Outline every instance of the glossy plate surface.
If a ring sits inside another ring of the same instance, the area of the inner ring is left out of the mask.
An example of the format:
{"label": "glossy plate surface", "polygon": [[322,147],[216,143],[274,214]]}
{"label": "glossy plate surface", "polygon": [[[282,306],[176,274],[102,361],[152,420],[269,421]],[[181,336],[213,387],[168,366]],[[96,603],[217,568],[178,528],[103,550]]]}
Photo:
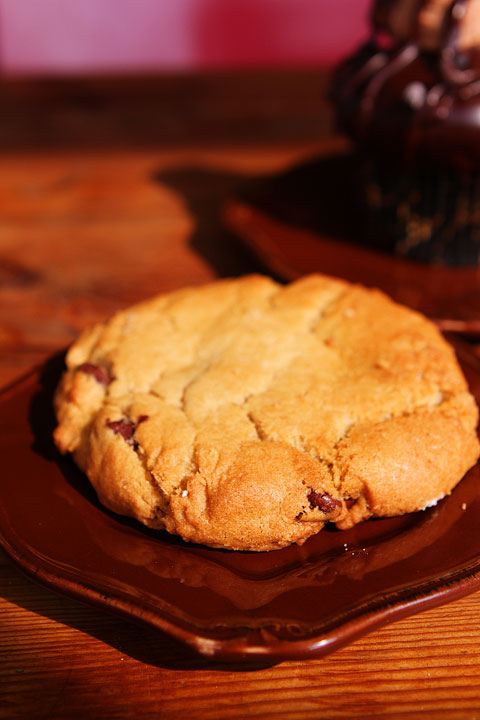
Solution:
{"label": "glossy plate surface", "polygon": [[[313,657],[327,653],[382,624],[459,597],[480,588],[480,518],[479,467],[472,469],[449,498],[423,513],[366,522],[347,532],[325,529],[302,546],[261,554],[220,551],[188,544],[160,532],[149,531],[133,522],[119,518],[100,507],[88,482],[69,460],[60,458],[52,446],[52,390],[59,376],[60,360],[55,358],[40,372],[28,376],[6,390],[0,396],[2,474],[0,482],[0,540],[8,555],[28,574],[51,587],[171,634],[201,653],[222,660],[276,660]],[[480,398],[480,369],[478,359],[461,349],[461,361],[473,392]]]}

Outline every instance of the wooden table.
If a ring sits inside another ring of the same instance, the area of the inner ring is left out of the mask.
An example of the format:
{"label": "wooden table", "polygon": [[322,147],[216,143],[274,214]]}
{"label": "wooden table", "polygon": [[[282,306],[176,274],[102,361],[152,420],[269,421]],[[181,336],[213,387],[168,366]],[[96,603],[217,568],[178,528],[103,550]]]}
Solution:
{"label": "wooden table", "polygon": [[[221,225],[218,212],[224,200],[246,178],[277,171],[343,143],[331,133],[329,111],[322,98],[325,77],[313,72],[217,76],[57,82],[13,82],[0,88],[0,385],[7,383],[72,340],[83,326],[112,313],[115,309],[156,292],[261,269],[257,261]],[[22,576],[0,552],[0,718],[186,718],[190,720],[212,718],[480,718],[480,593],[380,629],[323,659],[282,663],[266,668],[248,669],[187,658],[181,647],[168,638],[51,592]]]}

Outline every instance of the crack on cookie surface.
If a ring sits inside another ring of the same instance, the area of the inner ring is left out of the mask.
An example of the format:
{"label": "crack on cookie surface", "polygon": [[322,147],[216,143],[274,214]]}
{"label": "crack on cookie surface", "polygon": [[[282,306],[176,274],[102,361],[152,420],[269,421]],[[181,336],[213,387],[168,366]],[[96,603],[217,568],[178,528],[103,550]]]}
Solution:
{"label": "crack on cookie surface", "polygon": [[329,298],[323,306],[319,308],[315,316],[309,321],[308,332],[315,335],[325,319],[329,314],[333,313],[340,302],[346,297],[350,296],[350,289],[345,290],[343,289],[336,292],[333,298]]}
{"label": "crack on cookie surface", "polygon": [[260,425],[252,414],[252,413],[247,411],[246,416],[252,425],[256,433],[258,439],[262,441],[271,439],[265,434]]}

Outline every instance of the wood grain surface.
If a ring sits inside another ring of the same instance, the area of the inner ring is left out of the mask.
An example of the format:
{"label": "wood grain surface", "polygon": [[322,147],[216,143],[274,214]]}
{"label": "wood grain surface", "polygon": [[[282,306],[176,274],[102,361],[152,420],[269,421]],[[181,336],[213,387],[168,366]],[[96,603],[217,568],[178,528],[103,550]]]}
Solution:
{"label": "wood grain surface", "polygon": [[[258,261],[222,225],[219,212],[227,196],[251,178],[274,173],[342,146],[343,141],[331,134],[329,110],[322,99],[326,79],[315,73],[217,76],[59,83],[14,83],[0,87],[3,118],[0,123],[0,384],[5,384],[69,343],[84,325],[110,315],[115,309],[160,291],[262,269]],[[480,718],[480,593],[382,628],[322,659],[249,668],[213,663],[192,655],[167,636],[141,628],[54,593],[25,578],[0,551],[0,718],[62,719],[67,718],[188,718],[192,720],[224,718]]]}

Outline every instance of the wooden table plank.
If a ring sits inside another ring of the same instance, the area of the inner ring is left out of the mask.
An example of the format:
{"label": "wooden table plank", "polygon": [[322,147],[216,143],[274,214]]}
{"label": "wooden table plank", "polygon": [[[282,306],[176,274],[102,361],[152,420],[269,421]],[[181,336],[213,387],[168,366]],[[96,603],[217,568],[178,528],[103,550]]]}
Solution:
{"label": "wooden table plank", "polygon": [[331,128],[332,112],[326,100],[329,83],[328,73],[313,67],[311,70],[252,71],[197,74],[179,73],[169,76],[69,78],[0,81],[0,104],[2,108],[2,120],[0,124],[0,148],[69,148],[144,147],[197,147],[201,144],[219,145],[250,144],[256,146],[316,141]]}

